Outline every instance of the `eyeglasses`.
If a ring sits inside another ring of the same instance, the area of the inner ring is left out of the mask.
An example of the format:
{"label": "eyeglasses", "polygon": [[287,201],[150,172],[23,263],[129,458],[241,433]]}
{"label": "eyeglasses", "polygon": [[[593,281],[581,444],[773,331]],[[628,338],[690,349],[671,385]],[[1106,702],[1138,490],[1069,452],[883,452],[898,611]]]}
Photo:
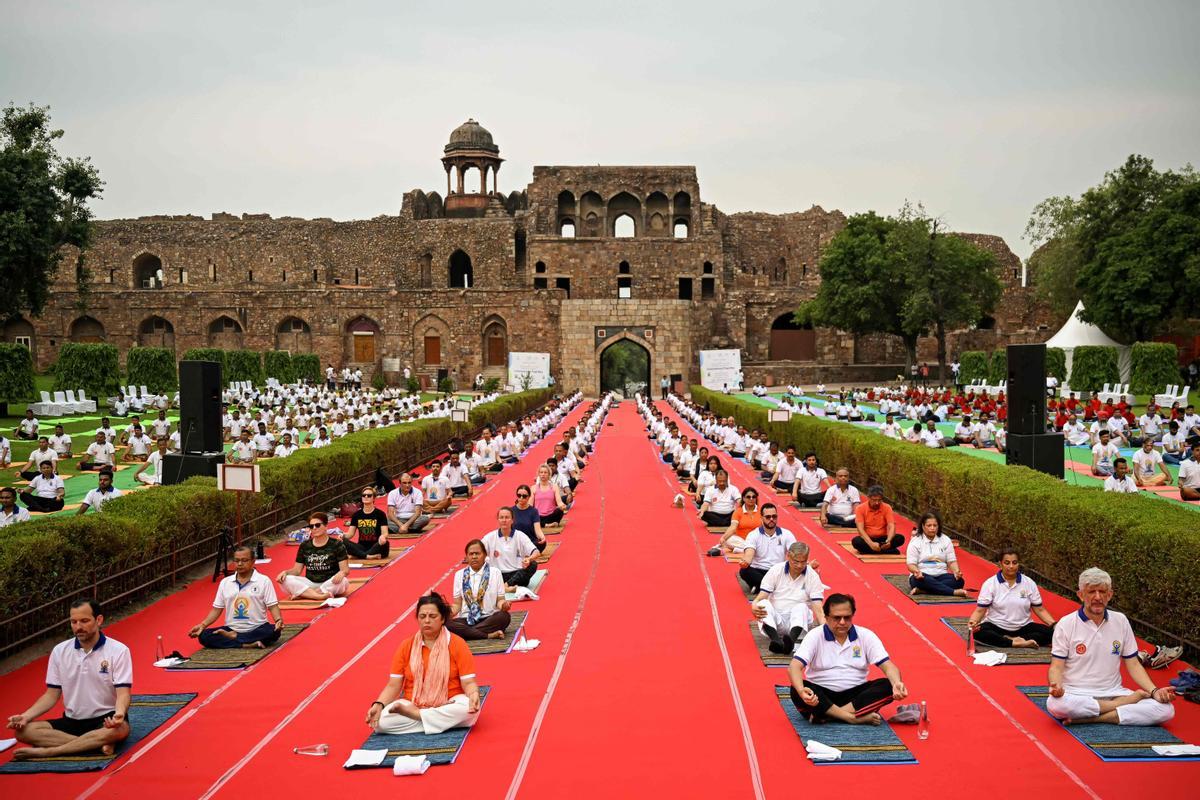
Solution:
{"label": "eyeglasses", "polygon": [[310,523],[307,527],[308,529],[312,529],[319,528],[324,526],[324,523]]}
{"label": "eyeglasses", "polygon": [[770,520],[777,519],[778,514],[763,514],[761,518],[765,520],[772,519]]}
{"label": "eyeglasses", "polygon": [[518,499],[522,499],[527,498],[530,496],[528,493],[517,493],[516,496]]}
{"label": "eyeglasses", "polygon": [[849,615],[827,615],[827,620],[835,622],[842,621],[849,621],[853,619],[853,614]]}
{"label": "eyeglasses", "polygon": [[373,498],[375,495],[372,493],[363,493],[362,496],[364,498]]}

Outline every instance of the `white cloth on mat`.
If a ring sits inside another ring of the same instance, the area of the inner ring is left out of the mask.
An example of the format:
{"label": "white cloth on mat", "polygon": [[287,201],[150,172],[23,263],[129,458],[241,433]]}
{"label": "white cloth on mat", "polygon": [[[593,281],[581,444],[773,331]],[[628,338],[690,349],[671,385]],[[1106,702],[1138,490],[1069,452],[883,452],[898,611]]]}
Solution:
{"label": "white cloth on mat", "polygon": [[1002,664],[1007,661],[1007,654],[989,650],[990,651],[978,652],[973,656],[975,665],[990,666],[994,666]]}
{"label": "white cloth on mat", "polygon": [[1200,746],[1189,744],[1181,744],[1179,745],[1155,745],[1151,748],[1155,753],[1165,756],[1191,756],[1200,755]]}
{"label": "white cloth on mat", "polygon": [[385,749],[354,749],[344,764],[343,768],[350,768],[358,766],[370,767],[380,765],[386,757],[388,751]]}
{"label": "white cloth on mat", "polygon": [[806,751],[809,759],[813,761],[832,761],[839,760],[842,756],[842,751],[836,748],[821,743],[815,740],[811,739],[806,744]]}
{"label": "white cloth on mat", "polygon": [[393,770],[393,774],[397,776],[419,775],[428,770],[431,764],[425,755],[413,755],[411,756],[397,756],[394,763]]}

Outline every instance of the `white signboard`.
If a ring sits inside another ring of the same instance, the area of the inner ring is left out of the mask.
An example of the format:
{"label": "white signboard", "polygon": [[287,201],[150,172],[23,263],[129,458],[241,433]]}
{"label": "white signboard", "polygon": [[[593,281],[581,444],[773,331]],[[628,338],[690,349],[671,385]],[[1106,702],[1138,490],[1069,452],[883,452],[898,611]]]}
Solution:
{"label": "white signboard", "polygon": [[510,352],[508,356],[508,383],[520,390],[524,388],[527,375],[528,377],[528,388],[545,388],[549,386],[550,374],[550,355],[546,353],[532,353]]}
{"label": "white signboard", "polygon": [[385,372],[390,372],[395,373],[401,371],[401,360],[397,357],[384,357],[382,360],[382,370]]}
{"label": "white signboard", "polygon": [[257,464],[252,465],[246,464],[218,464],[218,489],[222,491],[253,492],[260,492],[259,468]]}
{"label": "white signboard", "polygon": [[701,383],[705,388],[716,391],[721,391],[727,386],[731,391],[741,388],[742,373],[741,368],[741,352],[738,348],[727,350],[703,350],[699,352]]}
{"label": "white signboard", "polygon": [[469,417],[469,411],[461,409],[455,409],[451,411],[451,418],[453,422],[467,422]]}
{"label": "white signboard", "polygon": [[768,422],[780,422],[785,423],[789,421],[791,416],[790,410],[781,408],[776,409],[768,409]]}

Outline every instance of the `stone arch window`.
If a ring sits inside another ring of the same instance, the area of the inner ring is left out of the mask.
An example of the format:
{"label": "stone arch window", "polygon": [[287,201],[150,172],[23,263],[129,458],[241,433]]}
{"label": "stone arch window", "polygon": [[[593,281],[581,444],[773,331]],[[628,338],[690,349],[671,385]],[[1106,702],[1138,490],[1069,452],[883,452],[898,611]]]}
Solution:
{"label": "stone arch window", "polygon": [[984,315],[975,325],[976,329],[981,330],[994,330],[996,326],[996,321],[992,316]]}
{"label": "stone arch window", "polygon": [[244,332],[241,323],[237,320],[227,315],[222,315],[212,321],[208,327],[208,346],[224,349],[242,349]]}
{"label": "stone arch window", "polygon": [[626,261],[621,261],[618,268],[618,274],[623,275],[627,275],[631,274],[631,269],[629,263]]}
{"label": "stone arch window", "polygon": [[138,346],[165,348],[174,351],[175,347],[175,337],[172,323],[160,316],[150,316],[141,322],[138,329]]}
{"label": "stone arch window", "polygon": [[608,202],[609,235],[618,238],[633,238],[638,236],[641,231],[642,207],[638,199],[628,192],[620,192]]}
{"label": "stone arch window", "polygon": [[538,261],[535,265],[535,273],[540,274],[544,274],[546,271],[546,264],[542,261]]}
{"label": "stone arch window", "polygon": [[680,191],[673,196],[671,205],[673,218],[672,231],[674,238],[688,238],[690,232],[692,219],[690,195],[686,192]]}
{"label": "stone arch window", "polygon": [[144,289],[163,289],[164,277],[163,266],[160,258],[150,253],[143,253],[134,258],[133,265],[135,288]]}
{"label": "stone arch window", "polygon": [[673,228],[673,238],[682,239],[688,238],[689,233],[689,229],[687,220],[680,218],[675,221]]}
{"label": "stone arch window", "polygon": [[70,327],[70,341],[78,343],[98,343],[106,340],[106,332],[102,323],[90,316],[83,316],[76,319]]}
{"label": "stone arch window", "polygon": [[653,192],[647,198],[645,204],[645,210],[647,217],[647,226],[646,235],[650,236],[665,237],[669,236],[668,221],[671,215],[669,200],[663,192]]}
{"label": "stone arch window", "polygon": [[576,234],[576,227],[572,218],[565,218],[560,221],[559,230],[559,235],[564,238],[575,238]]}
{"label": "stone arch window", "polygon": [[557,201],[557,223],[556,228],[560,236],[569,238],[576,236],[576,229],[575,220],[578,215],[577,205],[575,196],[570,190],[564,190],[559,193]]}
{"label": "stone arch window", "polygon": [[31,353],[36,365],[35,332],[33,325],[26,318],[18,316],[4,322],[3,337],[4,342],[24,345]]}
{"label": "stone arch window", "polygon": [[415,342],[414,351],[417,356],[418,365],[424,367],[439,367],[443,364],[448,362],[448,354],[445,350],[450,344],[450,328],[438,315],[430,314],[419,320],[414,326],[413,330]]}
{"label": "stone arch window", "polygon": [[483,174],[478,166],[474,164],[465,164],[462,169],[461,181],[463,185],[465,194],[472,194],[476,195],[484,193],[483,184]]}
{"label": "stone arch window", "polygon": [[380,333],[380,327],[376,321],[364,315],[359,315],[348,321],[345,326],[344,347],[344,358],[347,362],[359,364],[374,364],[377,356],[377,339]]}
{"label": "stone arch window", "polygon": [[471,288],[474,284],[472,263],[470,257],[462,249],[454,251],[449,260],[449,288]]}
{"label": "stone arch window", "polygon": [[620,214],[614,219],[613,236],[617,238],[635,238],[637,229],[636,222],[633,217],[627,214]]}
{"label": "stone arch window", "polygon": [[781,282],[787,282],[787,262],[786,257],[780,257],[777,264],[775,280]]}
{"label": "stone arch window", "polygon": [[307,353],[312,351],[311,329],[308,323],[299,317],[289,316],[280,321],[276,327],[275,344],[277,350],[286,351],[290,353]]}
{"label": "stone arch window", "polygon": [[603,235],[606,215],[606,210],[604,201],[600,195],[592,190],[581,196],[579,202],[579,216],[582,220],[582,230],[577,231],[577,235],[592,237],[599,237]]}
{"label": "stone arch window", "polygon": [[483,361],[485,367],[507,367],[508,346],[507,341],[507,327],[505,321],[497,315],[491,315],[484,321],[483,332]]}
{"label": "stone arch window", "polygon": [[421,258],[419,280],[419,284],[421,288],[432,288],[432,254],[427,252]]}

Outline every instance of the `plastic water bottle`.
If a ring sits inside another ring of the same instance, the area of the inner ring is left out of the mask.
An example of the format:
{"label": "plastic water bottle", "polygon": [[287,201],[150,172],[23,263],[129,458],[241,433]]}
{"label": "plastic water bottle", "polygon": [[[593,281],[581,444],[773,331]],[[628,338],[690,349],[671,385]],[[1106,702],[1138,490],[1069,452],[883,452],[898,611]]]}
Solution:
{"label": "plastic water bottle", "polygon": [[967,654],[973,658],[976,653],[973,628],[968,624]]}
{"label": "plastic water bottle", "polygon": [[929,723],[927,711],[927,701],[921,701],[920,717],[918,723],[918,728],[917,732],[919,740],[926,740],[929,736]]}
{"label": "plastic water bottle", "polygon": [[162,635],[158,635],[156,639],[155,661],[162,661],[165,657],[165,649],[163,637]]}
{"label": "plastic water bottle", "polygon": [[322,743],[296,747],[292,750],[295,754],[311,756],[325,756],[329,753],[329,748],[328,744]]}

